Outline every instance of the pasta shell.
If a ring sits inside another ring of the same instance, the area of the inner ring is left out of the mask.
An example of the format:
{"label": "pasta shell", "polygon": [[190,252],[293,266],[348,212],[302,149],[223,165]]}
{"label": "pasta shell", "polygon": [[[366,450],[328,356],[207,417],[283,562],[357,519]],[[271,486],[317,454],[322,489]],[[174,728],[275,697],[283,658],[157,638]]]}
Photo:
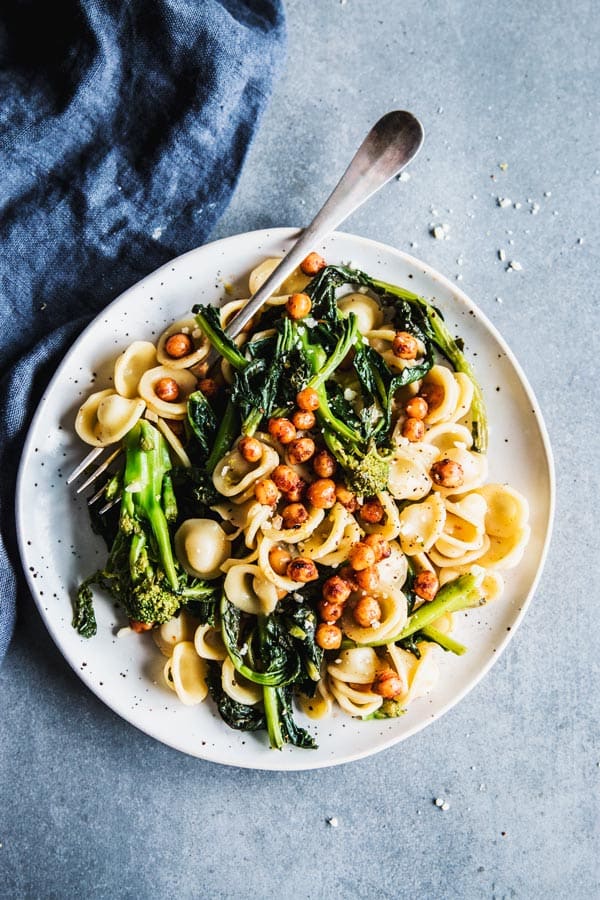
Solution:
{"label": "pasta shell", "polygon": [[85,442],[93,446],[104,447],[119,441],[125,436],[142,415],[146,407],[144,400],[140,399],[135,400],[124,398],[111,389],[91,394],[78,411],[75,423],[75,429],[80,438]]}
{"label": "pasta shell", "polygon": [[383,323],[383,313],[378,301],[366,294],[358,292],[352,292],[341,297],[337,302],[337,306],[343,316],[348,316],[350,312],[356,314],[359,333],[364,335],[378,328]]}
{"label": "pasta shell", "polygon": [[[196,388],[197,380],[189,370],[163,366],[157,366],[145,372],[139,382],[139,394],[146,401],[147,407],[160,417],[176,420],[185,419],[187,412],[187,400],[189,396]],[[173,402],[163,400],[156,393],[156,385],[164,378],[171,378],[176,382],[179,389],[179,398]]]}
{"label": "pasta shell", "polygon": [[156,366],[157,354],[156,348],[153,343],[145,341],[135,341],[127,347],[125,351],[115,361],[113,381],[116,391],[123,397],[131,399],[138,397],[139,393],[138,388],[141,377],[148,370]]}
{"label": "pasta shell", "polygon": [[209,519],[198,518],[185,520],[175,534],[174,543],[177,559],[188,574],[208,580],[217,578],[221,573],[221,566],[229,556],[231,551],[231,545],[229,537],[219,523]]}
{"label": "pasta shell", "polygon": [[204,700],[208,693],[208,687],[206,682],[207,666],[206,661],[200,658],[196,652],[193,641],[183,641],[175,645],[170,662],[170,673],[177,696],[182,703],[189,706],[198,704]]}
{"label": "pasta shell", "polygon": [[221,672],[221,681],[224,692],[230,697],[237,702],[247,706],[251,706],[255,705],[262,700],[263,696],[262,688],[258,685],[250,681],[236,671],[229,657],[224,660]]}
{"label": "pasta shell", "polygon": [[[281,258],[267,258],[263,262],[253,269],[249,277],[249,289],[252,296],[264,283],[281,261]],[[288,278],[287,277],[277,289],[277,295],[288,295],[292,293],[302,292],[311,279],[307,276],[297,267]]]}
{"label": "pasta shell", "polygon": [[429,551],[442,533],[446,518],[446,508],[442,498],[437,494],[433,493],[420,503],[410,505],[404,508],[400,514],[400,542],[403,552],[410,556],[423,552]]}
{"label": "pasta shell", "polygon": [[[187,319],[174,322],[161,334],[157,345],[156,354],[159,364],[170,369],[180,369],[189,368],[202,362],[208,354],[210,349],[210,343],[199,327],[195,319]],[[180,333],[186,334],[191,340],[193,344],[193,350],[189,353],[182,357],[174,358],[169,355],[166,350],[166,344],[170,337]]]}

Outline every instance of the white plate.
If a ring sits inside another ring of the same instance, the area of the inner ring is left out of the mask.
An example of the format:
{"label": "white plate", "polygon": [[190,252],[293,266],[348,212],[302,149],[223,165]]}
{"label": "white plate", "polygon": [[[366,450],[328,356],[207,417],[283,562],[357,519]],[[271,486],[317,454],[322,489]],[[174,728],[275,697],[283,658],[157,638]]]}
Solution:
{"label": "white plate", "polygon": [[490,423],[490,481],[507,481],[529,498],[533,534],[521,565],[508,575],[504,596],[489,607],[460,616],[456,634],[470,649],[461,659],[437,649],[442,675],[432,696],[414,702],[405,716],[394,720],[361,722],[341,712],[322,723],[301,720],[317,737],[319,748],[313,751],[287,747],[281,752],[269,750],[265,733],[252,734],[233,731],[224,724],[209,701],[191,709],[182,705],[161,681],[164,660],[149,636],[116,637],[117,628],[126,622],[112,603],[97,599],[98,636],[86,641],[71,628],[71,598],[79,582],[98,567],[106,553],[102,540],[91,533],[85,505],[65,483],[65,478],[87,450],[72,431],[76,409],[90,392],[106,386],[116,355],[134,339],[156,339],[167,324],[188,314],[194,302],[220,303],[226,282],[241,282],[263,257],[283,254],[296,232],[290,229],[274,229],[231,237],[191,251],[159,269],[119,297],[93,321],[64,358],[36,412],[23,453],[17,491],[17,524],[22,559],[32,592],[49,631],[68,663],[91,690],[125,720],[166,744],[199,758],[244,767],[280,770],[310,769],[342,763],[377,752],[421,730],[461,699],[491,667],[514,633],[539,579],[549,539],[553,512],[554,481],[551,453],[540,410],[525,377],[502,338],[470,300],[452,284],[423,263],[392,248],[354,236],[335,233],[319,248],[330,262],[349,262],[374,276],[403,285],[433,301],[443,312],[450,329],[464,337],[468,357],[474,362],[488,404]]}

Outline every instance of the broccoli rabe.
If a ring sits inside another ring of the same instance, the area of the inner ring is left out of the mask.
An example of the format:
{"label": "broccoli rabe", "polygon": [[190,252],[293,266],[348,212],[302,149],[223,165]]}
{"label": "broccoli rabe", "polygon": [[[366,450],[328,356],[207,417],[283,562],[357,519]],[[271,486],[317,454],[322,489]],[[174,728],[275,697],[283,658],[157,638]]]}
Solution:
{"label": "broccoli rabe", "polygon": [[122,479],[121,507],[117,530],[106,565],[91,576],[79,588],[75,604],[73,624],[82,636],[89,637],[96,633],[96,622],[93,607],[91,586],[95,584],[107,590],[124,608],[130,620],[150,625],[166,622],[178,611],[182,601],[179,568],[173,553],[168,523],[178,515],[170,478],[171,463],[166,442],[158,430],[146,420],[140,420],[124,438],[125,462]]}

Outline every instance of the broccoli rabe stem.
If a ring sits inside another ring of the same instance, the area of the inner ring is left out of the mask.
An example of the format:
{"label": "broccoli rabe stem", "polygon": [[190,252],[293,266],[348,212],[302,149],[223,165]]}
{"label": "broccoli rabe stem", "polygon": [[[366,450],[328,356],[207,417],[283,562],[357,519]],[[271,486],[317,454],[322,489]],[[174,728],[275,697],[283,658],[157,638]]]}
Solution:
{"label": "broccoli rabe stem", "polygon": [[238,432],[238,416],[234,405],[229,398],[223,417],[220,422],[211,452],[205,464],[207,473],[212,473],[220,459],[223,457],[230,447]]}
{"label": "broccoli rabe stem", "polygon": [[167,446],[161,434],[148,422],[142,419],[129,431],[124,440],[126,459],[123,477],[123,494],[120,523],[126,531],[135,518],[144,519],[149,523],[156,543],[160,562],[172,590],[177,591],[179,587],[179,579],[173,553],[167,518],[161,504],[164,475],[172,468]]}
{"label": "broccoli rabe stem", "polygon": [[462,644],[454,639],[449,635],[442,632],[430,625],[421,629],[421,634],[429,640],[436,643],[444,649],[457,655],[462,655],[467,652],[467,648]]}

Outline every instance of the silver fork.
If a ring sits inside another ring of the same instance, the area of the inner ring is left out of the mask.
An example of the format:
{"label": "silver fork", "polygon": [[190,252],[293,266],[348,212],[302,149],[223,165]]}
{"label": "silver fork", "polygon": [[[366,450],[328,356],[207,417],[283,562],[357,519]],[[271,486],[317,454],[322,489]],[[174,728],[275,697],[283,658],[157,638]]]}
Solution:
{"label": "silver fork", "polygon": [[[401,172],[416,155],[422,145],[424,134],[422,126],[416,117],[405,111],[394,111],[385,115],[373,126],[360,146],[337,185],[311,223],[304,229],[296,242],[262,285],[228,324],[224,332],[231,338],[236,337],[284,280],[288,278],[310,252],[351,214],[393,177]],[[77,489],[78,494],[96,481],[109,467],[122,449],[96,447],[90,452],[67,478],[67,484],[73,483],[108,449],[110,453]],[[105,488],[104,484],[89,500],[89,504],[97,502],[103,495]],[[207,359],[210,367],[219,357],[213,347]],[[104,511],[116,501],[112,501],[99,511]]]}

